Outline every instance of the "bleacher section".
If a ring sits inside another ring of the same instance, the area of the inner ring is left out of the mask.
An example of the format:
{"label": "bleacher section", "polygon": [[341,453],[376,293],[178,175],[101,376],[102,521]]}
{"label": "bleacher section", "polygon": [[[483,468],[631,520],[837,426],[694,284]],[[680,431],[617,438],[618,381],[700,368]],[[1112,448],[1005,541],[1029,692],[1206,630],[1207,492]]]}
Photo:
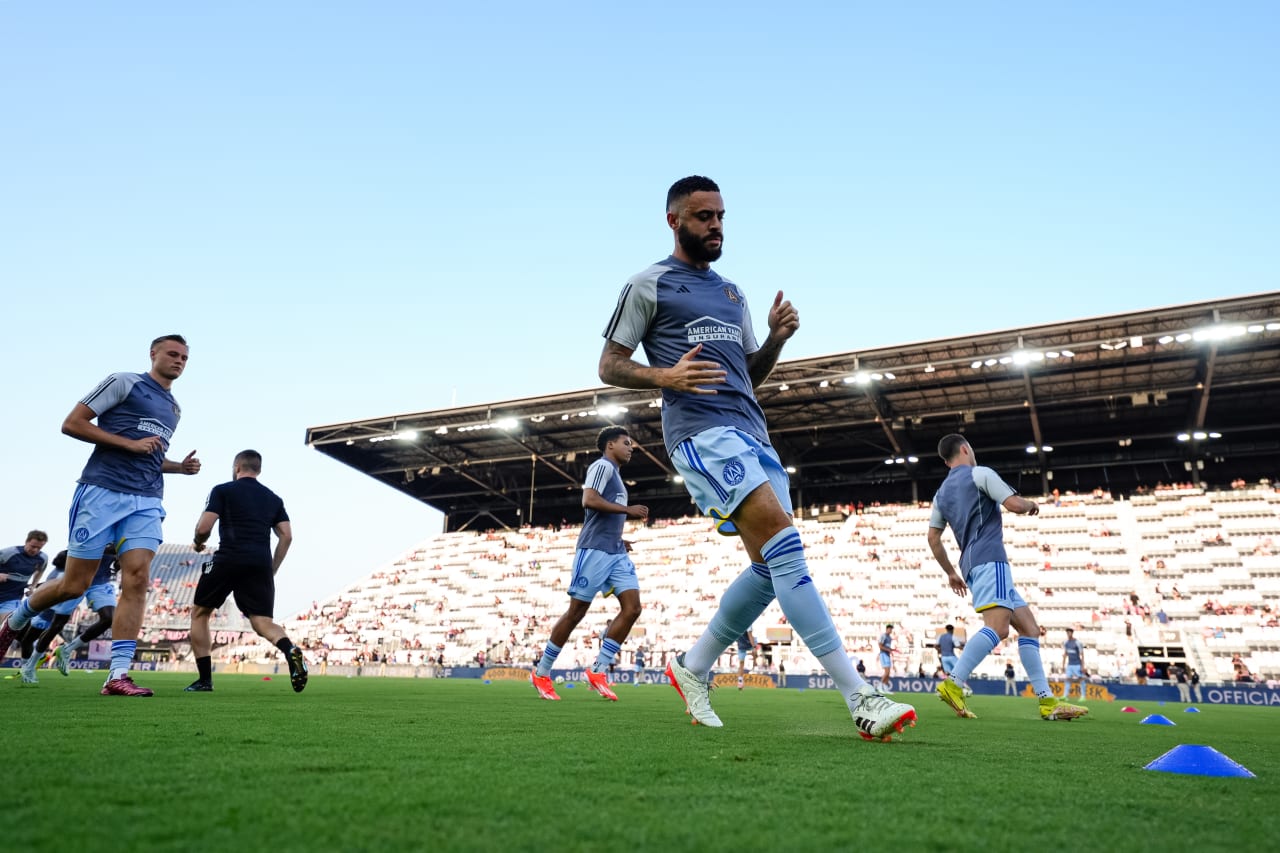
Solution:
{"label": "bleacher section", "polygon": [[[1163,489],[1122,502],[1102,493],[1048,500],[1039,517],[1005,515],[1006,536],[1016,581],[1044,627],[1044,659],[1050,670],[1059,671],[1064,628],[1072,627],[1087,649],[1086,667],[1103,676],[1129,676],[1138,662],[1138,645],[1182,645],[1206,682],[1234,677],[1233,654],[1258,677],[1280,677],[1280,555],[1280,495],[1268,486],[1208,493],[1192,488]],[[528,666],[540,650],[555,619],[562,613],[578,528],[450,533],[431,538],[336,596],[287,621],[289,633],[335,663],[378,656],[408,664],[442,655],[450,666],[471,663],[478,657]],[[870,674],[878,673],[874,645],[885,624],[896,623],[898,647],[904,650],[900,673],[933,672],[938,659],[929,644],[948,621],[963,635],[982,626],[968,603],[950,593],[926,546],[927,505],[869,506],[839,522],[799,521],[811,569],[851,653],[866,660]],[[644,645],[650,666],[661,666],[667,654],[687,648],[705,626],[724,588],[748,563],[738,539],[719,536],[700,518],[628,526],[645,608],[619,662],[629,666],[635,648]],[[598,601],[556,664],[570,668],[590,662],[616,603]],[[798,642],[779,657],[791,675],[820,671],[816,662]],[[976,673],[999,678],[1007,659],[1022,673],[1015,648],[1005,643]],[[754,625],[758,635],[784,623],[776,602]]]}

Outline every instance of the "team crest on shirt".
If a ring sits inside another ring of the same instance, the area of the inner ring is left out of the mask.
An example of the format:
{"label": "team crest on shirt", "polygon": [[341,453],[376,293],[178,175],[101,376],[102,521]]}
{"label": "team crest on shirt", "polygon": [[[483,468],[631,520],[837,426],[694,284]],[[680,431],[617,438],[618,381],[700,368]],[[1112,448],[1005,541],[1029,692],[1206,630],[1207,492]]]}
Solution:
{"label": "team crest on shirt", "polygon": [[744,465],[738,459],[731,459],[725,466],[722,473],[722,477],[726,484],[733,486],[740,484],[744,479],[746,474]]}
{"label": "team crest on shirt", "polygon": [[729,301],[735,304],[740,304],[740,298],[735,289],[728,285],[726,285],[722,288]]}

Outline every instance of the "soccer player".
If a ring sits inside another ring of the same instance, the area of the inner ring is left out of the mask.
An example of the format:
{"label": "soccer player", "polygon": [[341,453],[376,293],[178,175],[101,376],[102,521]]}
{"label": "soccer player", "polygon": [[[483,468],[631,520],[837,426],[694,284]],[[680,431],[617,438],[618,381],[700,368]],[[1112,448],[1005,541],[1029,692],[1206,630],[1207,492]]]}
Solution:
{"label": "soccer player", "polygon": [[[977,465],[973,449],[963,436],[949,433],[940,440],[937,451],[950,470],[933,501],[927,540],[933,555],[946,574],[951,589],[959,596],[971,589],[974,609],[983,616],[984,627],[970,638],[955,667],[937,687],[940,698],[962,717],[977,717],[967,708],[963,686],[971,672],[1009,633],[1011,624],[1019,633],[1019,656],[1038,699],[1042,720],[1069,720],[1087,713],[1087,709],[1057,700],[1049,688],[1041,657],[1038,625],[1031,610],[1015,588],[1003,543],[1001,506],[1016,514],[1038,514],[1039,504],[1020,496],[991,469]],[[942,532],[949,523],[961,548],[960,573],[954,567],[942,542]]]}
{"label": "soccer player", "polygon": [[1083,661],[1084,647],[1074,636],[1074,629],[1066,628],[1067,639],[1064,643],[1063,650],[1063,664],[1067,682],[1065,691],[1067,700],[1071,698],[1072,684],[1078,684],[1079,702],[1087,699],[1086,689],[1087,681],[1084,676],[1084,666]]}
{"label": "soccer player", "polygon": [[738,676],[737,686],[740,691],[744,689],[745,684],[746,660],[759,646],[749,629],[743,633],[737,640]]}
{"label": "soccer player", "polygon": [[879,651],[879,662],[882,668],[881,685],[882,689],[886,691],[891,689],[893,642],[893,633],[894,625],[889,623],[878,641]]}
{"label": "soccer player", "polygon": [[[40,530],[33,530],[28,533],[23,545],[8,547],[0,551],[0,621],[7,622],[11,614],[19,607],[26,589],[38,583],[49,563],[47,556],[42,549],[48,540],[47,534]],[[15,640],[19,640],[21,631],[0,631],[0,662],[6,656],[9,648]]]}
{"label": "soccer player", "polygon": [[[670,458],[699,509],[713,519],[720,533],[740,536],[752,564],[725,591],[716,614],[695,645],[669,663],[667,673],[696,723],[716,727],[724,725],[708,701],[710,670],[721,654],[753,623],[776,596],[788,620],[833,679],[864,738],[888,737],[891,730],[915,721],[914,708],[890,700],[859,677],[843,647],[842,640],[807,569],[801,537],[793,524],[788,474],[769,442],[764,415],[753,391],[770,375],[785,343],[799,327],[798,311],[779,291],[768,311],[768,338],[757,344],[743,290],[709,268],[722,254],[725,209],[718,186],[707,177],[693,176],[678,180],[667,193],[666,220],[674,241],[673,254],[630,278],[607,325],[598,371],[603,382],[628,389],[661,389],[664,442]],[[633,353],[643,345],[648,364],[633,360]]]}
{"label": "soccer player", "polygon": [[[74,652],[110,628],[117,600],[115,589],[111,579],[115,568],[116,551],[113,544],[109,544],[99,562],[98,569],[84,595],[60,603],[44,612],[49,614],[49,624],[40,632],[32,650],[23,665],[23,680],[33,684],[36,680],[35,671],[40,660],[61,632],[83,599],[88,601],[90,608],[100,616],[95,624],[86,628],[72,643],[79,643],[68,649],[69,643],[63,643],[54,651],[53,664],[63,676],[69,675],[69,662]],[[62,550],[54,558],[52,563],[59,577],[65,570],[67,551]],[[27,630],[32,630],[39,620],[33,619]],[[89,634],[87,639],[80,639]],[[51,575],[50,580],[57,579]]]}
{"label": "soccer player", "polygon": [[620,608],[619,615],[610,623],[596,660],[587,670],[588,686],[605,699],[617,701],[606,674],[642,610],[635,566],[628,555],[631,546],[621,538],[626,519],[645,520],[649,509],[642,505],[627,505],[628,494],[619,469],[630,461],[635,446],[625,427],[609,425],[597,435],[597,446],[603,455],[587,469],[582,501],[586,516],[577,543],[573,571],[568,592],[571,604],[555,624],[531,680],[540,697],[547,700],[559,700],[550,677],[551,668],[573,631],[588,611],[597,593],[616,594]]}
{"label": "soccer player", "polygon": [[95,446],[80,478],[71,506],[70,543],[65,573],[55,583],[42,586],[18,606],[0,628],[0,650],[41,610],[86,593],[108,543],[117,543],[121,587],[112,626],[112,665],[102,695],[149,697],[153,691],[135,684],[129,674],[144,614],[150,564],[162,539],[163,474],[198,474],[201,465],[193,450],[179,462],[164,457],[180,417],[180,408],[171,393],[173,382],[182,375],[190,355],[186,341],[180,335],[166,335],[153,340],[150,347],[151,368],[146,374],[116,373],[109,376],[77,404],[61,425],[63,433]]}
{"label": "soccer player", "polygon": [[946,632],[938,636],[937,645],[941,666],[944,672],[949,675],[957,663],[956,649],[957,643],[954,632],[954,625],[949,624],[944,627]]}
{"label": "soccer player", "polygon": [[[254,631],[281,651],[288,663],[293,691],[302,692],[308,681],[308,669],[301,649],[293,644],[282,627],[273,621],[275,592],[274,579],[292,543],[291,524],[282,499],[259,481],[263,457],[255,450],[243,450],[233,460],[232,480],[213,487],[194,531],[193,550],[203,552],[216,524],[219,528],[219,547],[198,581],[193,598],[190,638],[199,678],[186,688],[186,692],[212,692],[212,680],[210,616],[233,594],[237,608],[247,616]],[[271,532],[278,538],[273,552],[271,548]]]}

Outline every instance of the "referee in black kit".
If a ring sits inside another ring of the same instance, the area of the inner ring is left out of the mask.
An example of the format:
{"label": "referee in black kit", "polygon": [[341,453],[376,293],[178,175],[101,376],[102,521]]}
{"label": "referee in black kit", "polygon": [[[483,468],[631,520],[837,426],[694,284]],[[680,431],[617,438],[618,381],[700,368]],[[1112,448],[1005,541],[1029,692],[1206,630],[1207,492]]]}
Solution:
{"label": "referee in black kit", "polygon": [[[233,593],[237,607],[248,617],[255,632],[276,646],[287,658],[293,690],[300,693],[306,686],[308,674],[302,651],[290,641],[282,627],[273,621],[275,590],[274,578],[292,542],[291,526],[282,499],[259,482],[263,457],[252,449],[235,455],[232,480],[214,487],[195,529],[193,550],[202,552],[217,522],[219,526],[219,547],[202,574],[194,595],[190,639],[200,676],[184,690],[191,692],[212,692],[210,617]],[[273,554],[269,543],[272,530],[278,540]]]}

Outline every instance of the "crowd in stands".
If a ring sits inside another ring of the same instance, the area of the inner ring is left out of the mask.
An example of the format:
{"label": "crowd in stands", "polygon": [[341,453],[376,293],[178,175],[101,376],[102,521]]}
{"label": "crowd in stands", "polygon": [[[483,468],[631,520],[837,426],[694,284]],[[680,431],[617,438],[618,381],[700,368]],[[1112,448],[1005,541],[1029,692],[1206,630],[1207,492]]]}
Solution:
{"label": "crowd in stands", "polygon": [[[1040,618],[1046,662],[1054,668],[1068,626],[1087,647],[1087,667],[1096,678],[1135,678],[1141,645],[1180,645],[1209,682],[1280,677],[1280,559],[1274,544],[1280,536],[1280,495],[1267,483],[1209,492],[1183,484],[1160,486],[1122,501],[1101,490],[1080,494],[1054,492],[1043,499],[1053,507],[1034,517],[1005,515],[1006,539],[1017,584]],[[423,666],[532,665],[562,608],[579,528],[563,524],[548,528],[439,534],[413,548],[393,564],[381,567],[330,600],[317,601],[285,623],[292,637],[320,662]],[[813,509],[797,520],[810,564],[849,650],[876,672],[875,643],[885,624],[896,623],[902,656],[894,674],[932,674],[938,661],[931,645],[944,624],[954,623],[961,638],[981,626],[968,601],[951,594],[926,547],[928,504],[854,504]],[[687,647],[706,623],[725,587],[748,562],[738,539],[720,536],[700,517],[627,524],[645,608],[618,662],[627,669],[640,648],[653,671],[665,667],[667,656]],[[202,555],[162,545],[149,597],[148,628],[186,626]],[[817,673],[820,667],[788,631],[776,603],[755,623],[756,636],[790,639],[754,659],[759,668],[798,674]],[[614,610],[608,603],[593,609],[556,667],[579,667],[592,660]],[[980,667],[977,676],[1002,677],[1007,659],[1020,668],[1012,636]],[[230,602],[214,619],[217,630],[249,630]],[[244,652],[257,655],[270,653],[250,643]]]}

